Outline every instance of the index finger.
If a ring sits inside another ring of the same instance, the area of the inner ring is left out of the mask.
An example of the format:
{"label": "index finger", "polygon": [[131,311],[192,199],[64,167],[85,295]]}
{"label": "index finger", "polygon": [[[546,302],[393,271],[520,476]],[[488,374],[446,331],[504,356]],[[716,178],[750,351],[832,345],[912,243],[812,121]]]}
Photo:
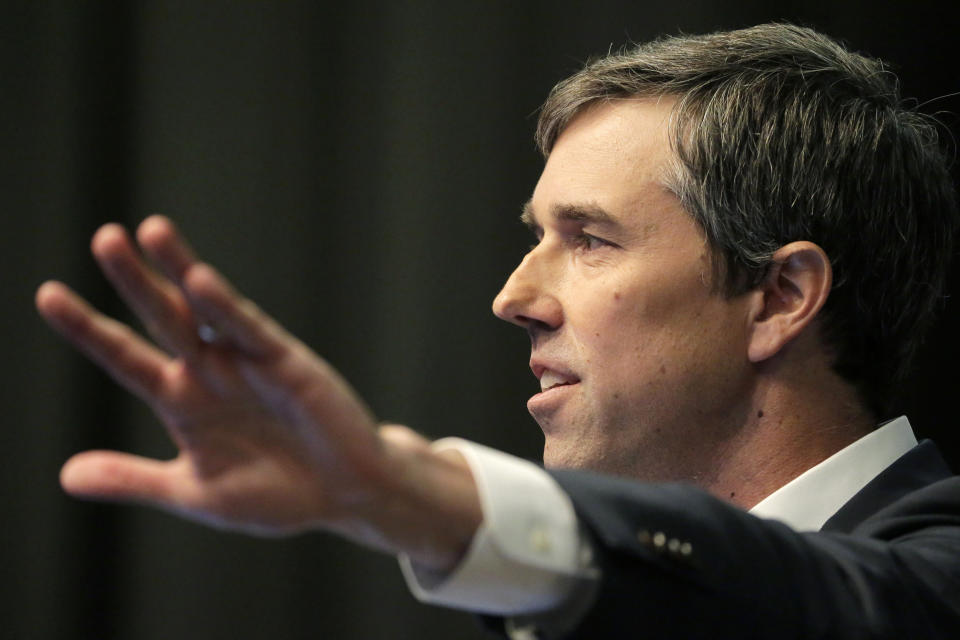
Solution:
{"label": "index finger", "polygon": [[141,338],[125,325],[100,313],[62,283],[49,280],[37,290],[35,298],[36,307],[50,326],[95,362],[120,384],[152,406],[163,399],[165,389],[165,369],[170,361],[169,357]]}

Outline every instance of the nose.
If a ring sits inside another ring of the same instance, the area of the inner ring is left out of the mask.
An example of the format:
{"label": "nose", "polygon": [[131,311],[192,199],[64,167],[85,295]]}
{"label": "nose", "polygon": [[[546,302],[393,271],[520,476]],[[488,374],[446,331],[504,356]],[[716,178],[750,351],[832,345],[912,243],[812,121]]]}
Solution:
{"label": "nose", "polygon": [[555,293],[556,273],[546,255],[538,253],[539,247],[535,247],[523,259],[511,275],[493,302],[493,313],[502,319],[528,329],[546,329],[551,330],[559,328],[563,321],[562,307]]}

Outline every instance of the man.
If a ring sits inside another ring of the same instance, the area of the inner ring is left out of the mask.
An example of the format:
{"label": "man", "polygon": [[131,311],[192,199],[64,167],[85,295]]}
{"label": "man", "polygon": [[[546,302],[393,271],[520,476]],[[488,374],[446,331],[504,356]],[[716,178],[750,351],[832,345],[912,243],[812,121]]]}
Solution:
{"label": "man", "polygon": [[422,599],[506,617],[505,630],[516,637],[953,637],[960,627],[960,487],[930,443],[917,445],[905,417],[876,428],[941,295],[955,219],[954,196],[932,125],[900,106],[893,80],[877,61],[856,55],[810,30],[779,24],[740,31],[659,41],[596,62],[556,87],[543,108],[537,137],[548,163],[523,214],[538,240],[493,303],[496,314],[527,329],[532,343],[531,367],[544,389],[527,404],[546,434],[544,461],[552,472],[460,440],[431,444],[404,426],[377,425],[363,403],[335,371],[234,291],[211,267],[198,261],[165,217],[149,217],[136,233],[139,246],[161,273],[149,269],[121,227],[108,224],[93,237],[93,255],[163,351],[95,311],[60,283],[46,283],[37,292],[37,307],[52,325],[156,411],[181,451],[176,460],[161,462],[115,452],[83,452],[66,463],[60,479],[67,492],[90,497],[145,502],[212,525],[272,535],[324,528],[362,544],[400,555],[410,586]]}

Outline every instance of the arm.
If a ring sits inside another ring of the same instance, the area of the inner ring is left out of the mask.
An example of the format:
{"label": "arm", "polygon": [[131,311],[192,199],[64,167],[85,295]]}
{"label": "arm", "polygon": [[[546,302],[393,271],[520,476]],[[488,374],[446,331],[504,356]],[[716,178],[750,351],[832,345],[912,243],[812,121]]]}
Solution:
{"label": "arm", "polygon": [[335,370],[238,293],[211,267],[197,260],[168,219],[154,215],[138,227],[137,244],[158,269],[150,268],[121,227],[107,224],[93,238],[92,251],[105,274],[145,326],[158,347],[121,324],[97,312],[63,284],[48,281],[36,292],[37,309],[53,328],[153,409],[180,451],[175,460],[159,461],[113,451],[87,451],[70,458],[61,471],[64,490],[81,497],[145,503],[209,525],[266,535],[281,535],[317,529],[332,531],[362,545],[391,553],[405,553],[418,563],[437,570],[450,569],[463,554],[481,519],[478,497],[469,470],[457,452],[433,453],[425,440],[404,426],[378,426],[361,400]]}
{"label": "arm", "polygon": [[574,502],[579,519],[591,533],[602,575],[592,608],[567,639],[618,637],[623,630],[640,625],[648,638],[955,638],[960,627],[960,562],[955,551],[960,541],[960,480],[949,478],[919,489],[879,510],[885,502],[875,502],[875,514],[849,533],[797,533],[779,522],[762,520],[694,488],[681,485],[648,485],[617,478],[558,470],[551,473]]}

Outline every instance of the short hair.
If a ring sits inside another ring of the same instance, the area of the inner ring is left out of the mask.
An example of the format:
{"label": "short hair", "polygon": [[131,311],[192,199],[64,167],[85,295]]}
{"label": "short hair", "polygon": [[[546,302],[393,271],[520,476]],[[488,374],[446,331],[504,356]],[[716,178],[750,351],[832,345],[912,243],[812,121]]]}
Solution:
{"label": "short hair", "polygon": [[896,386],[902,381],[943,297],[956,220],[956,202],[946,156],[939,143],[937,121],[903,106],[896,77],[879,60],[849,51],[838,42],[811,29],[787,24],[766,24],[747,29],[696,36],[666,37],[600,58],[554,87],[541,110],[536,136],[542,154],[548,156],[558,136],[582,110],[600,101],[637,97],[676,97],[670,125],[675,162],[664,181],[704,232],[712,251],[714,280],[722,293],[733,297],[760,284],[776,250],[789,242],[806,239],[823,247],[835,272],[833,286],[820,317],[821,336],[833,357],[833,369],[855,386],[867,409],[879,418],[889,411]]}

